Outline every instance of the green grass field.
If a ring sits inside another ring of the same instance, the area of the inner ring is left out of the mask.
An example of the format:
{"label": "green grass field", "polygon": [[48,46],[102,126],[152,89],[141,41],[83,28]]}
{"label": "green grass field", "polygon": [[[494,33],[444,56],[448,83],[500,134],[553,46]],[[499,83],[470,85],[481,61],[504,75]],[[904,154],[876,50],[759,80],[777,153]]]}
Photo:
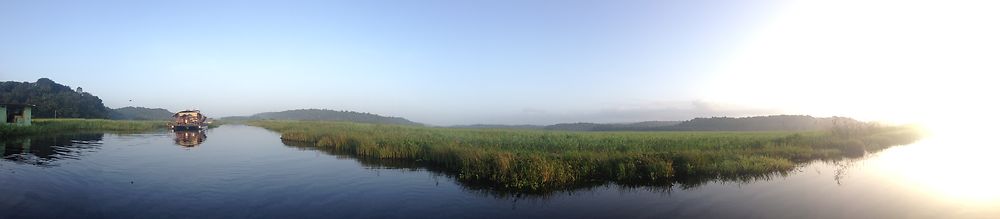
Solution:
{"label": "green grass field", "polygon": [[831,132],[568,132],[535,130],[459,129],[330,122],[280,121],[250,121],[248,124],[279,132],[283,140],[309,144],[315,147],[361,158],[416,162],[447,171],[462,182],[488,185],[494,189],[533,193],[564,189],[581,185],[613,182],[621,184],[656,185],[720,179],[744,179],[782,173],[793,170],[797,164],[819,159],[832,160],[862,156],[866,153],[916,141],[919,137],[919,130],[911,127],[882,127],[850,132],[850,136],[836,135]]}
{"label": "green grass field", "polygon": [[39,134],[61,132],[119,132],[123,133],[134,132],[141,132],[168,128],[168,121],[149,121],[127,120],[86,119],[34,119],[31,126],[0,125],[0,136],[5,137],[12,137]]}

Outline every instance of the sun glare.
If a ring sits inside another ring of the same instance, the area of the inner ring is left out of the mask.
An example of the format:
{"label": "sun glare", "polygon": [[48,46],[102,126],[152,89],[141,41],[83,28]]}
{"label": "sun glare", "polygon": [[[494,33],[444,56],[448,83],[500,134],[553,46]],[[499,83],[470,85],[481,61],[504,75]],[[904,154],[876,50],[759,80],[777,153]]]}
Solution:
{"label": "sun glare", "polygon": [[921,124],[930,131],[931,136],[917,144],[890,149],[898,151],[880,159],[885,174],[900,180],[902,184],[945,197],[995,204],[1000,203],[1000,180],[992,168],[1000,166],[995,156],[1000,153],[996,141],[987,139],[998,122],[995,95],[1000,93],[994,74],[1000,71],[996,60],[1000,60],[1000,33],[993,23],[1000,19],[1000,14],[989,11],[990,7],[972,6],[962,1],[935,2],[913,1],[887,2],[817,1],[801,1],[789,5],[756,33],[721,64],[711,83],[704,87],[705,99],[716,102],[761,106],[781,110],[790,114],[809,114],[823,116],[842,116],[900,124],[907,123]]}
{"label": "sun glare", "polygon": [[1000,69],[995,60],[1000,60],[1000,32],[992,22],[1000,19],[1000,14],[987,10],[993,7],[975,7],[955,1],[937,3],[906,1],[895,2],[801,1],[789,5],[773,18],[721,63],[709,83],[703,87],[704,100],[776,109],[793,114],[799,113],[826,116],[848,116],[865,120],[876,120],[897,123],[911,123],[946,124],[959,117],[984,117],[998,111],[992,96],[1000,92],[994,76]]}
{"label": "sun glare", "polygon": [[879,157],[877,167],[887,177],[897,179],[901,184],[911,186],[917,191],[922,191],[938,197],[959,201],[993,205],[1000,205],[1000,178],[992,169],[1000,165],[995,157],[1000,151],[995,145],[987,145],[983,139],[974,133],[944,132],[939,132],[933,134],[927,139],[912,145],[889,149],[897,151]]}

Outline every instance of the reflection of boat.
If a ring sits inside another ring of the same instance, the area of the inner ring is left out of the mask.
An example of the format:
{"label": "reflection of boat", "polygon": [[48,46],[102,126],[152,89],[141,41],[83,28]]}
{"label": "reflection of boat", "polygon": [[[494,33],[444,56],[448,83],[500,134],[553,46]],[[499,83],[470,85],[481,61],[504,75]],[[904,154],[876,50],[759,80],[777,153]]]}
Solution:
{"label": "reflection of boat", "polygon": [[186,111],[181,111],[173,115],[174,121],[171,125],[172,130],[203,130],[206,126],[207,117],[206,117],[197,110],[184,110]]}
{"label": "reflection of boat", "polygon": [[207,137],[204,131],[200,130],[195,130],[191,131],[174,131],[175,136],[174,140],[175,144],[186,147],[193,147],[198,145],[204,142]]}

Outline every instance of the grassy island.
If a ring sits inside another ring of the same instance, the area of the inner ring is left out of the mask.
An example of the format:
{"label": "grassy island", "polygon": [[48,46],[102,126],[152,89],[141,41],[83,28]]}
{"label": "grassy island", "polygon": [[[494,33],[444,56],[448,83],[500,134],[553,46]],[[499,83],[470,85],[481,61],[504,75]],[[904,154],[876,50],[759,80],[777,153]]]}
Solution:
{"label": "grassy island", "polygon": [[339,122],[277,121],[249,121],[248,124],[279,132],[283,140],[308,144],[314,147],[363,158],[416,162],[448,172],[462,182],[488,185],[494,189],[531,193],[558,190],[583,185],[609,183],[651,185],[683,182],[692,180],[737,179],[786,172],[794,169],[798,164],[814,160],[831,160],[856,157],[895,145],[907,144],[917,140],[920,135],[918,129],[906,126],[892,127],[882,126],[853,130],[801,132],[577,132],[533,130],[487,129],[459,129],[396,125],[382,125]]}
{"label": "grassy island", "polygon": [[118,120],[96,119],[34,119],[32,126],[0,125],[0,137],[13,137],[46,133],[67,132],[121,132],[125,133],[150,131],[160,129],[166,129],[168,125],[168,121],[162,120]]}

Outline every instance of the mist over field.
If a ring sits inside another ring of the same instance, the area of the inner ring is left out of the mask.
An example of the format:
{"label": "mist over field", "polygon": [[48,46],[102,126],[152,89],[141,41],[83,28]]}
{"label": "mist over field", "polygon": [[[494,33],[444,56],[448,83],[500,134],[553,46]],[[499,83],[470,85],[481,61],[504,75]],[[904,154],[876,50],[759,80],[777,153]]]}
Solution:
{"label": "mist over field", "polygon": [[444,0],[144,0],[140,1],[0,0],[0,195],[0,218],[703,218],[995,218],[1000,215],[1000,159],[996,139],[1000,64],[1000,1],[974,0],[771,0],[645,1],[514,0],[494,1]]}
{"label": "mist over field", "polygon": [[[0,27],[11,34],[0,35],[0,81],[31,82],[43,77],[99,96],[109,108],[136,106],[176,111],[196,108],[218,117],[311,108],[356,111],[403,117],[429,124],[548,124],[570,122],[630,122],[654,120],[683,120],[697,117],[787,114],[822,116],[844,116],[897,123],[938,122],[958,105],[984,114],[994,108],[983,101],[995,88],[986,82],[997,67],[986,60],[995,60],[999,49],[990,7],[940,2],[849,1],[827,2],[797,1],[650,2],[646,1],[603,2],[553,1],[473,2],[459,1],[393,2],[254,1],[237,3],[193,1],[96,3],[64,1],[20,2],[4,2],[0,8]],[[180,95],[195,90],[199,95]]]}

